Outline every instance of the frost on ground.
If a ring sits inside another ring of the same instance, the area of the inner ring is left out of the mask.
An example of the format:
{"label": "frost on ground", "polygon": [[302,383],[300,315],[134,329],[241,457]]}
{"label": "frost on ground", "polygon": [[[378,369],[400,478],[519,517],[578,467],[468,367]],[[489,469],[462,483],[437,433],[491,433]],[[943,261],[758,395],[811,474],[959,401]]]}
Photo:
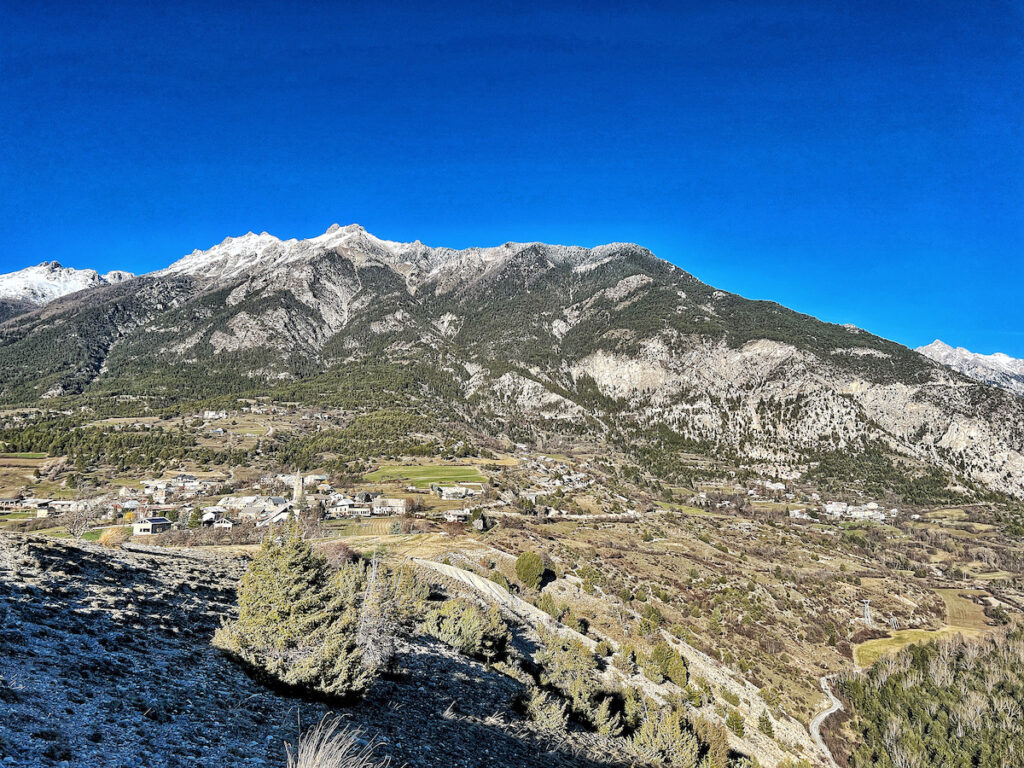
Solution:
{"label": "frost on ground", "polygon": [[[331,707],[284,696],[256,683],[209,645],[214,630],[234,606],[234,586],[246,563],[235,556],[136,547],[129,551],[109,551],[96,546],[0,534],[0,766],[62,766],[88,768],[285,766],[285,743],[297,744],[299,732],[320,721]],[[519,689],[516,682],[434,643],[417,639],[400,647],[398,674],[376,682],[365,701],[333,710],[369,740],[379,741],[378,757],[391,756],[393,766],[580,766],[591,768],[624,764],[583,757],[595,751],[584,733],[550,737],[511,713],[511,702]]]}

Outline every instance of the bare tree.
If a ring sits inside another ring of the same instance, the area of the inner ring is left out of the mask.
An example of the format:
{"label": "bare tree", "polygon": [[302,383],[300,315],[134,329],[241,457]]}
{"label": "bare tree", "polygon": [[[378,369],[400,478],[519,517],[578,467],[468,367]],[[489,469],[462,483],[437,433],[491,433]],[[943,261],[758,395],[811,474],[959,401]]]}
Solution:
{"label": "bare tree", "polygon": [[100,503],[99,499],[84,499],[74,502],[68,512],[63,515],[59,521],[75,540],[80,540],[85,533],[99,517]]}

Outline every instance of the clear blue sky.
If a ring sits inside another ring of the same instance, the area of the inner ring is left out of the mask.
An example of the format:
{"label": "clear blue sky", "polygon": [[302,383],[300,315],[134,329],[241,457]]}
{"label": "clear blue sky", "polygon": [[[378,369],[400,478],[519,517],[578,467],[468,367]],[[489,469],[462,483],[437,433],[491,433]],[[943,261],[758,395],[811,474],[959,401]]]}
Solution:
{"label": "clear blue sky", "polygon": [[265,230],[282,237],[316,235],[333,222],[357,222],[382,237],[458,247],[534,239],[590,245],[614,240],[639,242],[711,284],[751,297],[768,298],[834,322],[851,322],[914,347],[937,337],[984,352],[1024,355],[1024,17],[1021,2],[755,2],[512,4],[239,2],[89,3],[6,3],[0,46],[0,212],[5,242],[0,267],[5,271],[52,258],[72,266],[148,271],[230,235]]}

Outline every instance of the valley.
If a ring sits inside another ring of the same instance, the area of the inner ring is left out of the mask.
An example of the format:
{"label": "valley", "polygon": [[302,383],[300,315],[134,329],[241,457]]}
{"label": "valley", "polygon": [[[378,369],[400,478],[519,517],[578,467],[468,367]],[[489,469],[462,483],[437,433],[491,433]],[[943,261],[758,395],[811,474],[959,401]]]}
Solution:
{"label": "valley", "polygon": [[[360,418],[340,411],[312,419],[303,407],[273,402],[273,427],[244,412],[241,400],[237,411],[83,420],[83,428],[104,430],[108,438],[145,429],[136,458],[144,461],[148,440],[162,446],[171,431],[183,454],[148,469],[22,451],[0,459],[24,499],[99,500],[86,529],[73,536],[60,513],[22,507],[16,500],[0,519],[0,531],[67,542],[101,540],[105,530],[135,531],[135,521],[158,514],[172,521],[168,533],[130,535],[123,547],[129,553],[154,550],[215,557],[242,569],[273,526],[239,520],[229,499],[282,495],[316,547],[342,541],[353,550],[395,566],[414,562],[421,579],[437,578],[428,563],[468,575],[444,589],[488,603],[494,595],[475,584],[506,585],[537,614],[503,607],[512,622],[529,625],[535,615],[613,650],[628,677],[650,687],[641,661],[663,643],[678,649],[688,666],[689,711],[722,724],[731,712],[746,723],[742,735],[729,738],[735,752],[757,758],[761,765],[820,764],[827,759],[809,737],[810,722],[825,705],[819,680],[870,665],[902,648],[943,636],[997,633],[1019,613],[1023,548],[1006,534],[1019,520],[1013,506],[992,502],[950,507],[866,502],[855,484],[835,496],[861,501],[843,505],[810,481],[768,479],[720,456],[712,462],[697,453],[687,457],[700,483],[663,485],[627,454],[561,438],[543,450],[496,442],[478,434],[462,441],[422,432],[404,444],[434,443],[434,455],[376,454],[339,462],[337,447],[309,455],[309,470],[290,475],[266,441],[308,438]],[[546,565],[550,580],[537,592],[518,586],[517,558],[536,552]],[[263,452],[235,465],[232,451],[250,451],[254,438]],[[375,508],[373,499],[401,499],[401,513]],[[756,728],[764,715],[772,721],[771,738]],[[871,621],[865,621],[864,601],[870,601]]]}
{"label": "valley", "polygon": [[[62,296],[0,324],[0,542],[8,554],[8,655],[0,669],[13,735],[0,743],[9,765],[120,765],[129,745],[84,727],[103,718],[88,701],[113,711],[110,682],[22,653],[33,638],[55,638],[100,660],[122,638],[158,620],[160,664],[144,672],[138,653],[109,657],[141,680],[165,680],[180,663],[218,683],[197,685],[193,711],[140,705],[139,738],[166,744],[171,723],[187,720],[187,755],[224,764],[275,764],[306,727],[332,712],[379,741],[380,752],[408,765],[488,765],[466,734],[493,739],[502,764],[707,766],[711,768],[888,768],[873,739],[872,704],[855,682],[946,643],[1013,643],[1024,603],[1024,401],[881,338],[715,290],[636,246],[617,244],[591,249],[516,243],[461,252],[379,240],[353,224],[301,242],[250,234],[192,254],[165,270]],[[297,668],[263,643],[271,610],[248,599],[274,600],[274,578],[299,579],[285,613],[325,596],[317,631],[287,629],[286,641],[319,662]],[[268,718],[301,711],[303,727],[279,723],[262,743],[240,719],[252,699]],[[70,719],[58,729],[41,727],[44,692],[62,684]],[[212,739],[194,724],[206,716],[235,732]],[[147,765],[182,765],[166,748],[153,748]],[[82,618],[97,614],[107,623],[99,634]],[[216,590],[216,599],[194,595],[198,583]]]}

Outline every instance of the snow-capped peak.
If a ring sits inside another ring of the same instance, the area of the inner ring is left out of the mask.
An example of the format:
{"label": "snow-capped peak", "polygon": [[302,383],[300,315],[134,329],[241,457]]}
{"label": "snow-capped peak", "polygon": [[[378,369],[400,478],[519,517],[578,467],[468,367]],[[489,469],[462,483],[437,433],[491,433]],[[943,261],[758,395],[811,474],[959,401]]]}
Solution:
{"label": "snow-capped peak", "polygon": [[980,381],[998,386],[1024,396],[1024,360],[1016,359],[1002,353],[986,354],[974,353],[962,347],[953,347],[937,339],[930,344],[917,348],[918,352],[963,374]]}
{"label": "snow-capped peak", "polygon": [[374,260],[388,265],[403,274],[410,286],[442,271],[446,273],[479,272],[490,268],[515,254],[532,247],[541,249],[548,260],[576,265],[603,257],[621,248],[624,244],[612,244],[591,249],[581,247],[509,242],[499,246],[458,250],[440,247],[428,247],[418,240],[411,242],[397,242],[378,238],[356,223],[343,226],[334,223],[322,234],[311,238],[282,240],[265,232],[258,235],[251,232],[239,237],[229,238],[207,250],[196,250],[155,275],[188,275],[207,280],[228,281],[254,274],[257,269],[261,272],[294,264],[323,251],[345,251],[346,255],[357,260]]}
{"label": "snow-capped peak", "polygon": [[78,269],[62,266],[58,261],[48,261],[17,271],[0,275],[0,299],[26,302],[34,305],[41,306],[62,296],[96,286],[117,283],[135,277],[132,273],[116,270],[103,275],[92,269]]}

